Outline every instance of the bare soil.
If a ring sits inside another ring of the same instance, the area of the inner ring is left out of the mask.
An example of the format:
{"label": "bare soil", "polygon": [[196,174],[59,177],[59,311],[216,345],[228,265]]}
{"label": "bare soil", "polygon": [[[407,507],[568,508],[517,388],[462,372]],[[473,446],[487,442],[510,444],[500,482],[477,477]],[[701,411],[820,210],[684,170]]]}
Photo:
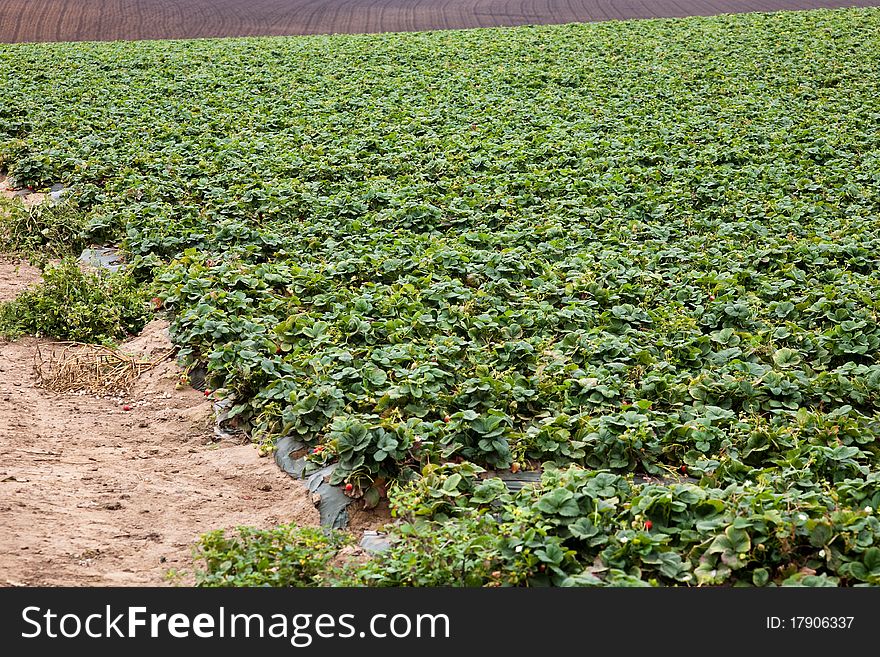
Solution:
{"label": "bare soil", "polygon": [[[7,199],[18,199],[27,207],[32,207],[41,203],[46,199],[47,194],[43,192],[37,192],[24,188],[17,188],[12,185],[9,178],[6,174],[0,173],[0,196]],[[3,0],[0,0],[0,5],[2,5]]]}
{"label": "bare soil", "polygon": [[248,0],[118,0],[99,2],[92,0],[0,0],[0,42],[155,39],[242,36],[385,32],[598,21],[764,11],[790,10],[850,6],[876,6],[880,0],[654,0],[649,2],[626,0]]}
{"label": "bare soil", "polygon": [[[32,365],[38,340],[30,338],[10,343],[0,341],[0,585],[156,585],[192,582],[191,548],[201,532],[241,525],[268,527],[285,522],[316,526],[320,519],[303,486],[280,471],[271,458],[261,458],[254,446],[229,440],[217,442],[213,435],[212,403],[196,390],[179,385],[180,371],[170,359],[140,377],[126,399],[52,393],[36,386]],[[39,280],[39,272],[22,262],[0,259],[0,300],[12,299],[22,288]],[[156,320],[123,348],[133,355],[155,356],[170,349],[166,323]],[[165,577],[171,569],[184,573],[176,579]]]}
{"label": "bare soil", "polygon": [[41,280],[40,270],[29,264],[26,260],[15,257],[0,255],[0,302],[13,299],[25,289]]}

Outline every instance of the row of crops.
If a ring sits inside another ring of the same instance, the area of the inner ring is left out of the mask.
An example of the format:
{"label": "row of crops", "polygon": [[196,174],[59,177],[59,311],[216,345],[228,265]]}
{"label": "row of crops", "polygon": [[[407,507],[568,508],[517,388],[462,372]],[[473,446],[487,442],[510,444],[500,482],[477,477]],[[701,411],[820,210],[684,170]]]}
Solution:
{"label": "row of crops", "polygon": [[[482,536],[480,544],[449,542],[478,555],[469,584],[879,583],[880,355],[880,10],[864,9],[415,34],[198,41],[0,46],[0,160],[19,183],[37,188],[63,181],[90,242],[122,240],[138,281],[155,285],[185,362],[206,366],[211,386],[236,399],[232,414],[262,445],[292,433],[308,443],[312,464],[338,463],[334,477],[370,500],[391,490],[396,512],[408,520],[402,541],[417,545],[439,532]],[[546,470],[542,487],[509,495],[479,470],[533,470]],[[463,583],[459,575],[394,580],[373,572],[370,582]],[[425,559],[406,571],[426,573],[440,560]]]}

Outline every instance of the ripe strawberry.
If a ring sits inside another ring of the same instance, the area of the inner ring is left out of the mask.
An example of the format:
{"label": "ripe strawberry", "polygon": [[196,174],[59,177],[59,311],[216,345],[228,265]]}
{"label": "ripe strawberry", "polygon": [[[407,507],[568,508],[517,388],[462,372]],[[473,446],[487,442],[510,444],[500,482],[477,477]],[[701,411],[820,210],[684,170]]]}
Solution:
{"label": "ripe strawberry", "polygon": [[445,423],[449,423],[451,420],[450,416],[446,415],[443,419],[443,420]]}
{"label": "ripe strawberry", "polygon": [[714,301],[716,298],[717,297],[713,294],[709,296],[709,300],[712,301]]}
{"label": "ripe strawberry", "polygon": [[211,395],[212,393],[213,392],[209,389],[206,389],[204,392],[204,394],[206,397]]}
{"label": "ripe strawberry", "polygon": [[132,409],[133,408],[129,405],[124,405],[122,408],[123,411],[131,411]]}
{"label": "ripe strawberry", "polygon": [[680,467],[681,472],[683,473],[687,473],[687,466],[684,464],[683,463]]}
{"label": "ripe strawberry", "polygon": [[349,493],[352,492],[353,488],[353,486],[351,483],[347,483],[344,488],[345,492]]}
{"label": "ripe strawberry", "polygon": [[652,521],[648,520],[645,523],[645,529],[649,531],[652,529],[653,525]]}

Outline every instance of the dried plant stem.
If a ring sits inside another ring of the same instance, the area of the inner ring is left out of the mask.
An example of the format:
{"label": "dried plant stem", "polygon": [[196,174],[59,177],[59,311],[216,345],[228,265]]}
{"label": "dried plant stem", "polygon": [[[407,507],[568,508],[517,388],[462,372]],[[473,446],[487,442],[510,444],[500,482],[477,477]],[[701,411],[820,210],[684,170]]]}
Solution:
{"label": "dried plant stem", "polygon": [[157,358],[148,359],[132,356],[110,347],[73,342],[58,342],[38,345],[34,358],[34,370],[40,386],[56,392],[86,391],[97,394],[123,394],[128,392],[133,382],[145,372],[155,367],[173,354],[172,349]]}

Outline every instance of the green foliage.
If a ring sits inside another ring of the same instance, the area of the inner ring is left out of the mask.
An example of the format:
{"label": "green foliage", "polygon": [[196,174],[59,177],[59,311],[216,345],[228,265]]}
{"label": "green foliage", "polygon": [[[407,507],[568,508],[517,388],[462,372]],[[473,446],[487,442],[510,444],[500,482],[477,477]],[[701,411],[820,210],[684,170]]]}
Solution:
{"label": "green foliage", "polygon": [[494,496],[490,508],[478,493],[493,480],[467,487],[476,493],[456,496],[453,515],[435,501],[444,497],[449,477],[438,479],[434,470],[392,497],[396,515],[423,518],[414,530],[410,525],[400,532],[406,545],[414,531],[424,537],[440,531],[468,536],[467,526],[479,521],[484,553],[492,556],[483,573],[483,585],[621,586],[626,585],[831,585],[880,584],[880,523],[872,507],[848,507],[830,487],[793,491],[784,479],[765,474],[760,481],[719,488],[688,483],[638,483],[613,473],[572,468],[547,470],[540,486]]}
{"label": "green foliage", "polygon": [[[203,536],[201,551],[208,571],[197,576],[202,585],[491,586],[676,586],[680,585],[803,586],[880,585],[880,522],[872,507],[853,508],[842,505],[835,490],[792,490],[784,480],[768,477],[759,481],[719,488],[688,483],[640,483],[613,473],[578,468],[548,469],[539,485],[511,493],[496,479],[480,480],[481,470],[468,463],[428,467],[422,476],[392,495],[393,513],[405,520],[392,529],[392,547],[364,562],[354,561],[331,567],[330,561],[344,541],[337,535],[284,527],[272,531],[242,530],[241,539],[227,540],[221,531]],[[319,537],[312,557],[305,556],[303,545]]]}
{"label": "green foliage", "polygon": [[496,524],[490,517],[477,516],[439,524],[403,524],[396,529],[396,542],[387,550],[378,554],[363,564],[351,564],[338,575],[338,584],[349,586],[400,587],[419,586],[450,586],[465,587],[482,586],[498,575],[496,569],[501,557],[495,536]]}
{"label": "green foliage", "polygon": [[364,415],[337,419],[329,429],[327,446],[337,458],[338,465],[332,480],[336,483],[352,476],[373,480],[379,477],[392,477],[398,474],[398,463],[406,460],[408,450],[412,445],[412,432],[407,430],[406,426],[394,425],[383,421],[377,416]]}
{"label": "green foliage", "polygon": [[468,461],[461,464],[450,463],[438,464],[427,464],[412,484],[396,487],[389,495],[393,513],[412,520],[424,516],[437,520],[443,520],[451,516],[459,515],[463,510],[470,509],[472,503],[487,504],[498,498],[506,489],[499,480],[480,481],[478,476],[486,470]]}
{"label": "green foliage", "polygon": [[84,213],[73,202],[65,201],[54,205],[46,203],[27,208],[21,204],[0,199],[0,252],[57,257],[79,254],[84,246],[83,232],[85,228]]}
{"label": "green foliage", "polygon": [[[874,583],[874,557],[865,558],[863,536],[873,539],[877,476],[880,466],[880,140],[876,78],[880,48],[880,10],[851,9],[416,34],[89,44],[0,45],[0,161],[22,182],[64,181],[84,215],[85,234],[123,238],[138,277],[155,276],[184,360],[206,364],[211,385],[236,397],[232,414],[262,442],[293,433],[339,465],[335,477],[356,482],[407,477],[430,464],[469,461],[481,467],[550,465],[601,470],[613,493],[594,494],[595,483],[548,483],[511,507],[537,524],[504,526],[531,536],[518,553],[501,544],[500,582],[637,585],[641,583]],[[461,498],[482,499],[464,473],[429,471],[402,517],[473,521]],[[629,474],[660,476],[683,471],[696,481],[660,490],[630,484]],[[664,531],[642,532],[631,509],[642,504],[653,523]],[[833,529],[825,548],[804,522]],[[487,489],[476,512],[507,502]],[[65,85],[45,83],[63,69]],[[786,561],[807,570],[783,573]]]}
{"label": "green foliage", "polygon": [[0,334],[11,336],[26,334],[51,337],[56,339],[95,343],[110,343],[140,332],[151,316],[147,292],[124,273],[84,272],[73,257],[56,264],[50,264],[43,270],[43,283],[21,293],[15,300],[0,305]]}
{"label": "green foliage", "polygon": [[254,587],[258,586],[297,587],[320,585],[329,571],[329,564],[340,548],[350,542],[345,534],[311,528],[300,528],[295,525],[285,525],[265,530],[240,526],[234,534],[219,530],[204,534],[200,539],[194,554],[195,561],[201,566],[195,572],[196,585],[206,587]]}

